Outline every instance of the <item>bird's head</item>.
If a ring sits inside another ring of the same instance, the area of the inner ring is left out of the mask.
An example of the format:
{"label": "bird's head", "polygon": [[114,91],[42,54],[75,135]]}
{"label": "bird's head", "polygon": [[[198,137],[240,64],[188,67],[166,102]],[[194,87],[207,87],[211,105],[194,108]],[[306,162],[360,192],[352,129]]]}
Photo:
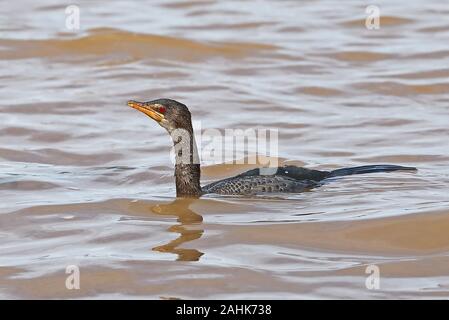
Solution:
{"label": "bird's head", "polygon": [[153,101],[141,102],[132,100],[128,101],[128,106],[138,110],[142,112],[157,122],[171,134],[175,129],[184,129],[191,133],[192,131],[191,114],[187,107],[181,103],[171,99],[158,99]]}

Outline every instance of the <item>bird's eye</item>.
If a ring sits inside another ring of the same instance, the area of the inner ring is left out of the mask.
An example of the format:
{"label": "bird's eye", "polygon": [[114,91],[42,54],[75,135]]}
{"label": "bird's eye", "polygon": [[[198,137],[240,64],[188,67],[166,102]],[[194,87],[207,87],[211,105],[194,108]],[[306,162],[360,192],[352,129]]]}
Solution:
{"label": "bird's eye", "polygon": [[164,106],[160,106],[158,111],[163,114],[166,112],[166,107]]}

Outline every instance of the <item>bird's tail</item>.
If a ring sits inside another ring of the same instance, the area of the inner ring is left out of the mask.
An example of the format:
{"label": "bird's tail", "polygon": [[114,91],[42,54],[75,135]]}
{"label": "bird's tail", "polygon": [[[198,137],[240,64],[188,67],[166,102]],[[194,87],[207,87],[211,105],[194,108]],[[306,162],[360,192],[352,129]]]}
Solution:
{"label": "bird's tail", "polygon": [[407,167],[395,165],[365,165],[367,166],[362,166],[346,168],[339,169],[331,171],[328,177],[335,177],[351,175],[358,174],[375,173],[380,172],[389,172],[401,170],[416,171],[417,169],[413,167]]}

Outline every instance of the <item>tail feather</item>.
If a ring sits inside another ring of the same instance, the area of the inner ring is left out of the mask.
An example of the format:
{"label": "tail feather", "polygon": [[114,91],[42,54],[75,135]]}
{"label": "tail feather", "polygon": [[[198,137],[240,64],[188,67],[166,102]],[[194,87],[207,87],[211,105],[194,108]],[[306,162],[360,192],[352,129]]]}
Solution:
{"label": "tail feather", "polygon": [[395,165],[365,165],[367,166],[362,166],[346,168],[338,169],[330,172],[329,177],[335,177],[351,175],[357,174],[361,174],[381,172],[389,172],[401,170],[416,171],[417,169],[413,167],[407,167]]}

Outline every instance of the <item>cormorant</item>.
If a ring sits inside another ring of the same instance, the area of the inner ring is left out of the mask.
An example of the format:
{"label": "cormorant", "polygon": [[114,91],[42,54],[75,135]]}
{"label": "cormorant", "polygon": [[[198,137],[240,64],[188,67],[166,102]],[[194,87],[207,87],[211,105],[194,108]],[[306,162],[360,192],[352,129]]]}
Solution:
{"label": "cormorant", "polygon": [[393,165],[371,165],[339,169],[332,171],[324,171],[314,170],[293,166],[286,166],[275,168],[268,174],[262,169],[253,169],[236,176],[217,181],[202,187],[200,183],[200,167],[196,144],[194,138],[190,110],[183,104],[171,99],[159,99],[146,102],[128,101],[128,106],[138,110],[149,116],[167,130],[171,137],[174,144],[176,161],[175,168],[176,191],[177,197],[199,197],[204,194],[212,193],[226,195],[251,195],[269,193],[295,193],[305,191],[317,186],[325,179],[333,177],[378,172],[387,172],[401,170],[416,170],[416,168]]}

